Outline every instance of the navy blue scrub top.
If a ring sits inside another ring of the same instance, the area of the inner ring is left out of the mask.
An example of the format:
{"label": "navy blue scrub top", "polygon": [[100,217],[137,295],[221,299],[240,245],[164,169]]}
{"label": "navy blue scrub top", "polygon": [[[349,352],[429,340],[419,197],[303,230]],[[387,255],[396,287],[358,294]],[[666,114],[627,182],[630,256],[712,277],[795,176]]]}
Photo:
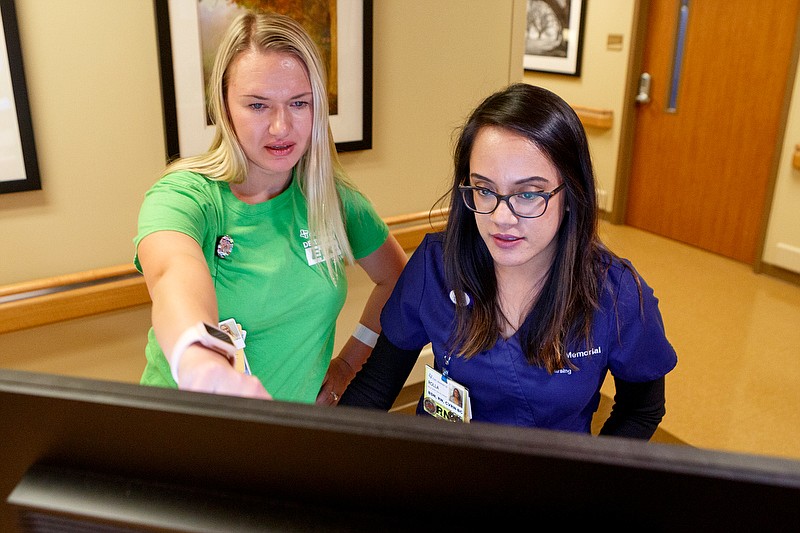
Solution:
{"label": "navy blue scrub top", "polygon": [[[506,340],[500,338],[494,347],[467,360],[454,354],[446,365],[450,377],[469,389],[473,420],[524,426],[589,433],[593,415],[599,404],[601,387],[608,371],[614,376],[630,382],[652,381],[666,375],[677,363],[676,353],[666,337],[662,319],[654,292],[640,277],[643,301],[641,313],[638,293],[633,274],[615,258],[603,286],[600,303],[593,320],[591,346],[581,340],[568,346],[568,356],[578,370],[563,369],[552,374],[527,362],[517,334]],[[445,367],[446,345],[455,317],[455,299],[445,281],[442,256],[443,235],[438,233],[427,235],[411,257],[381,315],[382,330],[393,345],[406,350],[419,350],[431,342],[435,360],[435,368],[441,373]]]}

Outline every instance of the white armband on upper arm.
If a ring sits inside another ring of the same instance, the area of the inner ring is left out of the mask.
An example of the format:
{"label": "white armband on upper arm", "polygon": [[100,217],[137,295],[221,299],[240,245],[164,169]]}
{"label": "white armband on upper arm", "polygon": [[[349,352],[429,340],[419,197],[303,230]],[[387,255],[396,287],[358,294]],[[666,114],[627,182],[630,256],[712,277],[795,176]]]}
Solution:
{"label": "white armband on upper arm", "polygon": [[379,334],[373,331],[369,328],[360,323],[359,323],[356,328],[352,335],[355,338],[361,342],[373,348],[375,345],[379,336]]}

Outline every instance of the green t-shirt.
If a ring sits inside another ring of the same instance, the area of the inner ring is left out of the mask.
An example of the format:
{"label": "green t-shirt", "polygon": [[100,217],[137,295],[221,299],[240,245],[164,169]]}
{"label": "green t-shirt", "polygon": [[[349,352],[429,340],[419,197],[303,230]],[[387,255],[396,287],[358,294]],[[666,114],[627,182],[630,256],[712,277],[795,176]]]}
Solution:
{"label": "green t-shirt", "polygon": [[[342,275],[334,286],[323,263],[316,263],[308,233],[306,201],[295,178],[283,193],[268,201],[253,205],[242,202],[235,197],[227,183],[214,181],[196,173],[181,171],[164,176],[146,194],[140,212],[135,247],[148,234],[161,230],[179,231],[193,237],[202,247],[215,284],[220,320],[235,318],[246,332],[246,356],[252,372],[276,400],[314,403],[332,356],[336,321],[345,301],[347,288],[346,276]],[[356,260],[368,255],[384,244],[389,232],[388,227],[363,195],[344,186],[338,186],[348,238]],[[147,363],[140,381],[146,385],[175,387],[167,361],[150,328],[146,350]],[[215,253],[218,238],[228,235],[234,242],[230,255],[222,259]],[[134,259],[135,266],[141,271],[138,255]]]}

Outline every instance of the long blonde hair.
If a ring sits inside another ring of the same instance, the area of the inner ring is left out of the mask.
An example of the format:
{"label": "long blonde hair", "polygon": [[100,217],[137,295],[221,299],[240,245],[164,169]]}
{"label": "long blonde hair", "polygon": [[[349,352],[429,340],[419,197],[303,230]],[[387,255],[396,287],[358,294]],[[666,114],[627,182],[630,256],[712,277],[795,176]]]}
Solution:
{"label": "long blonde hair", "polygon": [[302,26],[290,17],[275,13],[250,11],[239,16],[230,25],[219,46],[208,85],[209,113],[216,127],[214,138],[209,149],[202,154],[176,160],[166,167],[164,174],[179,170],[187,170],[205,175],[212,179],[232,183],[243,183],[247,176],[247,159],[239,143],[228,113],[226,94],[229,66],[238,55],[250,50],[293,54],[305,66],[312,87],[313,119],[310,146],[297,165],[296,178],[306,199],[309,230],[314,241],[320,246],[330,277],[335,284],[342,272],[343,263],[352,264],[354,259],[345,228],[341,203],[336,187],[337,183],[353,189],[340,164],[329,122],[329,110],[325,69],[316,45]]}

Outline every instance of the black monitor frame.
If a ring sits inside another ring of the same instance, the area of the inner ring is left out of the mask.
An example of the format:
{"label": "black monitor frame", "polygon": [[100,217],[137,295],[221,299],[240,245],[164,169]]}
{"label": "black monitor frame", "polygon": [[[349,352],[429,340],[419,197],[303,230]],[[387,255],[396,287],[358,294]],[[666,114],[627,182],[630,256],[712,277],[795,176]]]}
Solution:
{"label": "black monitor frame", "polygon": [[641,526],[656,530],[701,527],[714,530],[788,530],[800,524],[800,461],[714,451],[682,446],[479,423],[461,424],[346,407],[325,407],[239,398],[0,369],[0,531],[40,531],[57,526],[112,528],[121,531],[203,531],[286,530],[395,531],[478,525],[489,519],[495,528],[521,523],[533,526],[552,522]]}

